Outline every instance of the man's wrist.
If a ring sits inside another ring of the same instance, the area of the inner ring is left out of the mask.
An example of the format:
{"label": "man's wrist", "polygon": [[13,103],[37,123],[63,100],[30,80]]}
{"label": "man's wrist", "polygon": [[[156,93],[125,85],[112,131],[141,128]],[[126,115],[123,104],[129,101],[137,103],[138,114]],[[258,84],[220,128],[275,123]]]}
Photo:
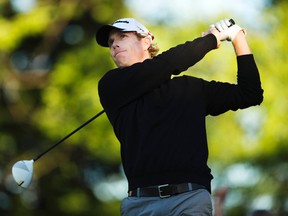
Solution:
{"label": "man's wrist", "polygon": [[235,37],[233,41],[232,42],[232,43],[234,47],[235,52],[237,56],[251,54],[251,51],[246,39],[245,33],[242,31],[240,31]]}

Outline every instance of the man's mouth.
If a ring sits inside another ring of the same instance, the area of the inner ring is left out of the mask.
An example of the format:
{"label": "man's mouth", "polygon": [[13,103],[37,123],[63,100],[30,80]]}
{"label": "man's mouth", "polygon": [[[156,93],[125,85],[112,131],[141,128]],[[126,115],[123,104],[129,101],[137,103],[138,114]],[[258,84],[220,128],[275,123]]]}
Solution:
{"label": "man's mouth", "polygon": [[125,50],[118,50],[120,51],[116,51],[114,55],[115,58],[118,54],[119,54],[123,53]]}

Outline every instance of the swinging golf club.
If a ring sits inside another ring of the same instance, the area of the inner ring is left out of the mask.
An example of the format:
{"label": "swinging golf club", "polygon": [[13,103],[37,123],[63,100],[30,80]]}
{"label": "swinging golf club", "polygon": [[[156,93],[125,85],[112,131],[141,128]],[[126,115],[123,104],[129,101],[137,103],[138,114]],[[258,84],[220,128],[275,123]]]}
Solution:
{"label": "swinging golf club", "polygon": [[104,109],[90,119],[71,132],[53,145],[41,154],[37,155],[34,159],[30,160],[25,160],[19,161],[14,164],[12,168],[12,173],[13,177],[17,184],[19,186],[23,188],[28,188],[32,180],[33,174],[33,164],[45,154],[47,153],[63,142],[75,133],[94,120],[102,114],[104,113]]}

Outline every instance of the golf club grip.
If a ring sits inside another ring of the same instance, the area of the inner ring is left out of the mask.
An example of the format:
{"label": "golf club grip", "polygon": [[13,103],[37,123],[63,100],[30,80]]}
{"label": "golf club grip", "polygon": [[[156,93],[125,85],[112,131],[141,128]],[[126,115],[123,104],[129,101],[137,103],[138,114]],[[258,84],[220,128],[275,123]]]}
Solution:
{"label": "golf club grip", "polygon": [[34,158],[33,160],[34,162],[44,155],[45,154],[52,150],[53,149],[61,143],[67,139],[75,133],[91,122],[97,118],[98,117],[106,111],[103,110],[101,111],[97,114],[87,121],[71,132],[56,143],[48,149]]}
{"label": "golf club grip", "polygon": [[230,20],[229,18],[230,25],[227,27],[230,27],[235,24],[235,21],[231,18]]}

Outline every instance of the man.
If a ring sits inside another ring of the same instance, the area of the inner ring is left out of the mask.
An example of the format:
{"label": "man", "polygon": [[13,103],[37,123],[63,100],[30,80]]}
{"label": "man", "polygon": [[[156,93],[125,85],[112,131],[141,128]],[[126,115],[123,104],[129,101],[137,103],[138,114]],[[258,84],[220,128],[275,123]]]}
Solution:
{"label": "man", "polygon": [[[212,215],[211,194],[210,182],[213,178],[207,165],[208,151],[205,124],[205,116],[210,115],[218,115],[227,111],[241,109],[261,103],[263,99],[261,85],[258,71],[245,37],[244,30],[237,25],[233,25],[228,19],[222,20],[214,25],[200,37],[172,48],[156,56],[157,48],[151,43],[154,37],[145,26],[132,18],[124,18],[116,21],[111,25],[105,25],[98,29],[96,36],[97,43],[102,46],[109,47],[111,56],[118,68],[111,70],[105,74],[99,82],[99,94],[101,102],[117,137],[121,144],[121,157],[129,188],[128,197],[123,200],[121,206],[121,215],[137,216],[142,215],[191,215],[195,216]],[[238,84],[232,84],[213,81],[209,82],[199,78],[184,75],[172,78],[172,75],[178,75],[199,61],[210,51],[220,47],[220,41],[231,40],[237,57],[238,71]]]}

